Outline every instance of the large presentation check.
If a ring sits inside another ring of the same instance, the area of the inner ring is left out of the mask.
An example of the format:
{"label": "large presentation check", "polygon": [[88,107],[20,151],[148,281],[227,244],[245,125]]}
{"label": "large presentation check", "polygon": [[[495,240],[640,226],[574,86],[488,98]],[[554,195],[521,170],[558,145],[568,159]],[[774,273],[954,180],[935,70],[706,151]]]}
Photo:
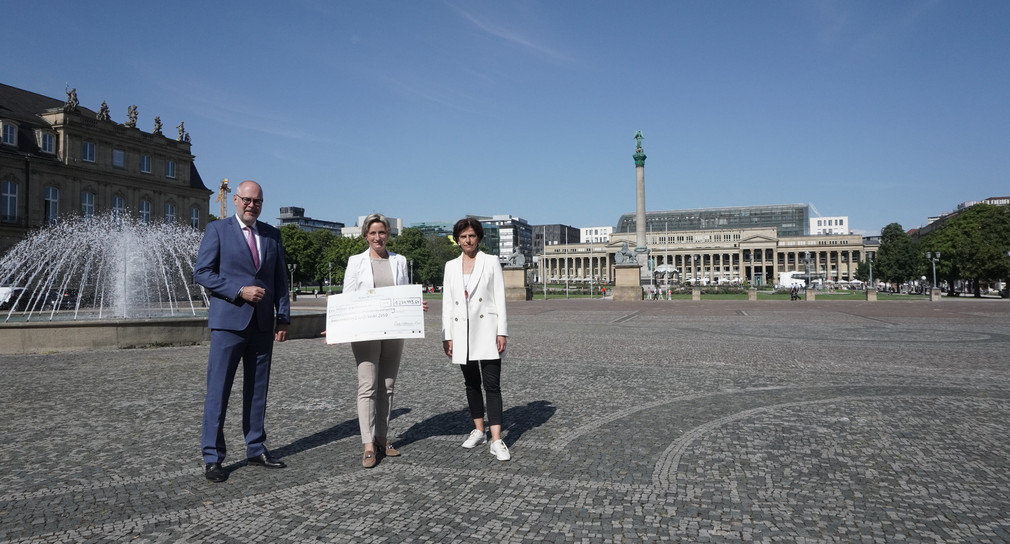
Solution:
{"label": "large presentation check", "polygon": [[422,291],[420,285],[404,285],[378,288],[332,295],[327,298],[327,315],[326,342],[330,344],[372,340],[415,338],[424,338],[424,318],[422,302]]}

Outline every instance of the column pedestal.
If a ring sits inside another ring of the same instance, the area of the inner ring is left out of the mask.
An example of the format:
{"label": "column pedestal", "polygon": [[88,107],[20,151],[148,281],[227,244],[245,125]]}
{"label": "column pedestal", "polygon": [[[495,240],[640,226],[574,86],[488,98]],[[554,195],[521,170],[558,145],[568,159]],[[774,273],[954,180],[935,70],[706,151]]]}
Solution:
{"label": "column pedestal", "polygon": [[873,288],[868,288],[866,291],[866,300],[869,301],[876,302],[877,300],[877,290]]}
{"label": "column pedestal", "polygon": [[507,268],[503,269],[505,287],[506,301],[508,302],[532,300],[532,290],[526,280],[527,276],[524,268],[519,267]]}
{"label": "column pedestal", "polygon": [[640,272],[641,266],[637,265],[617,265],[615,268],[615,285],[613,289],[613,299],[616,301],[639,301],[643,300],[643,291],[641,285]]}
{"label": "column pedestal", "polygon": [[749,289],[748,290],[748,301],[756,301],[757,299],[757,291],[755,288],[751,288]]}
{"label": "column pedestal", "polygon": [[807,289],[805,292],[805,300],[808,301],[815,301],[816,299],[816,294],[815,290],[811,289]]}
{"label": "column pedestal", "polygon": [[941,300],[941,290],[938,288],[931,288],[929,298],[931,302],[936,302]]}

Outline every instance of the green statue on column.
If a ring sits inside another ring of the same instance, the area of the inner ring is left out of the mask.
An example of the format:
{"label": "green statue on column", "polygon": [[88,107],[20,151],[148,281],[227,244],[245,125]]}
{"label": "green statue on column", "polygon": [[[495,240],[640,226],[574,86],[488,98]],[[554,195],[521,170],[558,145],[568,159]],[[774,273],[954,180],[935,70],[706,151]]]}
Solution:
{"label": "green statue on column", "polygon": [[635,166],[644,166],[645,159],[647,158],[643,151],[642,144],[642,140],[645,138],[640,130],[636,132],[634,137],[636,141],[636,151],[633,157],[635,161]]}

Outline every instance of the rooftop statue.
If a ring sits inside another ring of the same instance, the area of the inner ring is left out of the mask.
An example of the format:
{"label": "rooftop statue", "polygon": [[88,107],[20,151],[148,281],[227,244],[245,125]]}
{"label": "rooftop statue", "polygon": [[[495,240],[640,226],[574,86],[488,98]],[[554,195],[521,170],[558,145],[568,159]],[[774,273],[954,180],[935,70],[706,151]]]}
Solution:
{"label": "rooftop statue", "polygon": [[128,119],[124,126],[131,128],[135,128],[137,123],[138,115],[137,105],[132,105],[128,107],[128,113],[127,115]]}
{"label": "rooftop statue", "polygon": [[74,88],[66,91],[67,97],[67,102],[64,104],[63,109],[68,112],[77,111],[79,104],[77,95],[76,88]]}
{"label": "rooftop statue", "polygon": [[100,120],[106,121],[110,120],[109,112],[109,108],[106,102],[107,101],[103,101],[97,114],[97,119]]}

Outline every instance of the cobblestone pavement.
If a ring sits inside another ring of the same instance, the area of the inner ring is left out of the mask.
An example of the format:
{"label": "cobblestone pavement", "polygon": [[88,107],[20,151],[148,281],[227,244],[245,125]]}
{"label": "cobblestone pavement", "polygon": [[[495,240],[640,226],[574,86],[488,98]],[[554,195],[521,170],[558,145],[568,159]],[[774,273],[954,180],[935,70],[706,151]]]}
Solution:
{"label": "cobblestone pavement", "polygon": [[318,339],[277,344],[268,408],[268,446],[290,466],[282,471],[244,465],[237,391],[227,421],[230,479],[215,485],[202,478],[199,437],[207,346],[0,357],[0,542],[633,542],[1010,542],[1010,471],[1007,424],[1010,419],[1010,305],[1007,301],[877,302],[618,302],[585,300],[515,303],[510,306],[511,337],[503,371],[506,439],[514,458],[498,463],[484,446],[469,450],[459,447],[469,429],[461,375],[440,350],[437,301],[427,317],[428,338],[406,342],[390,432],[403,455],[363,470],[355,410],[355,366],[348,345],[328,346]]}

